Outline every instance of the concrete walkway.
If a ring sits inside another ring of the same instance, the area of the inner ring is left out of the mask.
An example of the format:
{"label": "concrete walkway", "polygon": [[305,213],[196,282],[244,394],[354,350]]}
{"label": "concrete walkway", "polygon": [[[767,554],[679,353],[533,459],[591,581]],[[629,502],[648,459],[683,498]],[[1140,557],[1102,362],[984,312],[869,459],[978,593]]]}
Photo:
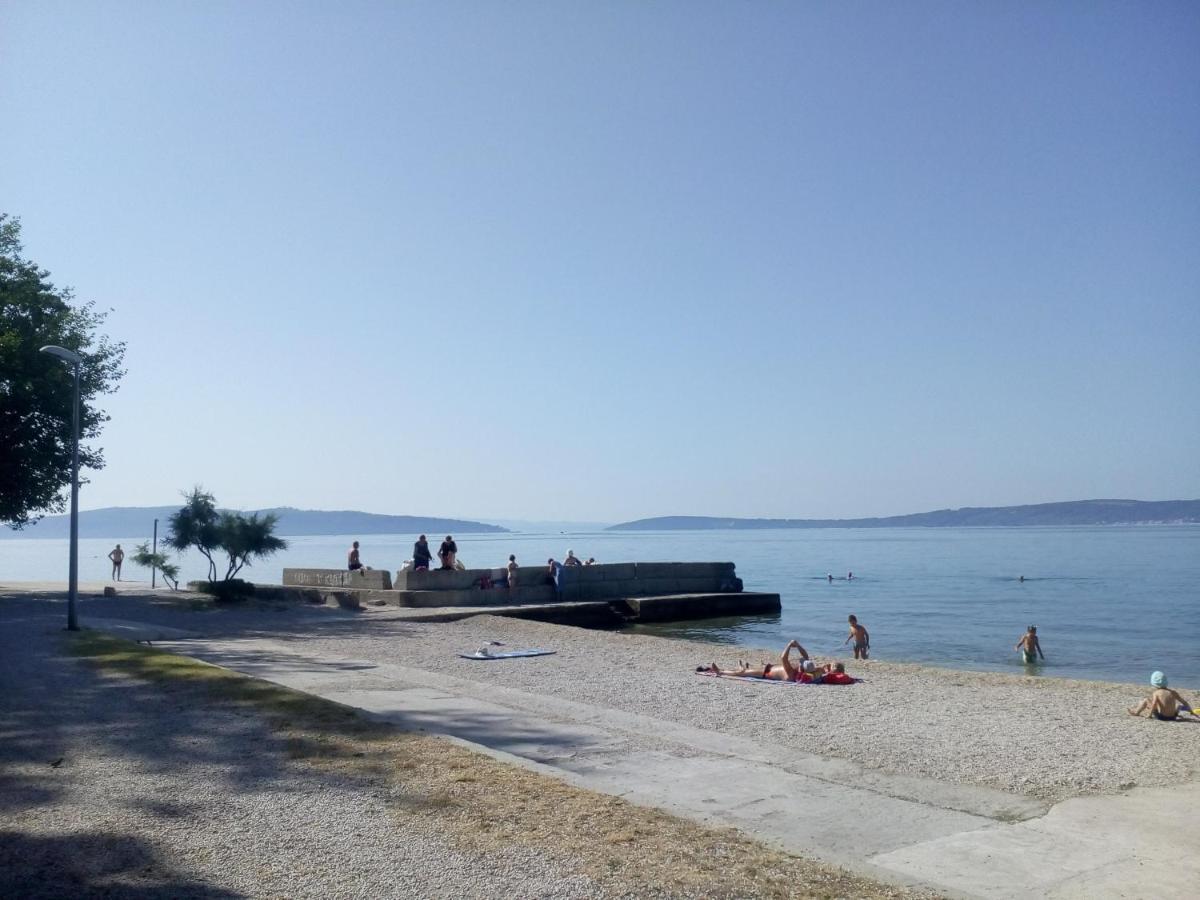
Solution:
{"label": "concrete walkway", "polygon": [[501,757],[586,787],[704,822],[735,827],[756,838],[795,853],[822,859],[882,880],[926,886],[947,894],[971,897],[1190,897],[1200,880],[1200,785],[1190,784],[1173,789],[1135,789],[1118,796],[1072,799],[1050,808],[1036,800],[982,788],[878,773],[845,761],[825,758],[782,745],[766,745],[634,714],[487,684],[485,663],[463,663],[464,678],[362,659],[308,655],[282,642],[260,639],[214,639],[158,629],[140,632],[130,623],[89,620],[89,626],[154,640],[156,646],[350,705],[402,726],[445,735]]}

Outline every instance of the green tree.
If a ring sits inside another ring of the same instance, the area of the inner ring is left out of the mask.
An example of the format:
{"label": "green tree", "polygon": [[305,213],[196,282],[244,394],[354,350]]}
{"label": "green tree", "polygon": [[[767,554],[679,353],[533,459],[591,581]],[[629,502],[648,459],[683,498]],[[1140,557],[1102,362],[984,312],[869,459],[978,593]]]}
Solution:
{"label": "green tree", "polygon": [[194,546],[208,561],[210,582],[217,581],[217,568],[213,553],[219,550],[220,542],[219,526],[220,518],[213,495],[196,486],[190,493],[185,493],[185,505],[169,517],[167,534],[164,543],[169,547],[181,553]]}
{"label": "green tree", "polygon": [[252,560],[266,558],[287,547],[287,542],[273,534],[279,518],[272,513],[260,517],[256,512],[246,516],[239,513],[218,510],[214,496],[198,486],[185,495],[185,505],[168,519],[169,530],[165,540],[166,545],[178,551],[195,548],[207,559],[209,566],[209,582],[216,582],[218,570],[215,554],[224,553],[228,559],[223,581],[232,581]]}
{"label": "green tree", "polygon": [[171,563],[166,555],[160,552],[152,552],[148,542],[144,542],[136,547],[131,559],[137,565],[158,570],[173,591],[178,589],[178,581],[179,569],[178,565]]}
{"label": "green tree", "polygon": [[247,516],[227,512],[222,514],[218,525],[220,547],[228,555],[228,564],[225,576],[226,581],[234,578],[254,558],[266,558],[287,547],[286,541],[273,534],[278,518],[276,514],[268,514],[260,518],[256,512]]}
{"label": "green tree", "polygon": [[80,469],[100,470],[105,465],[101,449],[83,443],[98,438],[109,417],[96,403],[102,395],[114,392],[123,374],[124,342],[114,342],[98,331],[108,314],[96,311],[93,303],[76,304],[71,289],[57,289],[49,280],[49,273],[23,257],[19,220],[0,213],[0,522],[19,528],[45,513],[63,511],[71,483],[73,372],[58,360],[38,351],[46,344],[59,345],[82,355],[80,398]]}

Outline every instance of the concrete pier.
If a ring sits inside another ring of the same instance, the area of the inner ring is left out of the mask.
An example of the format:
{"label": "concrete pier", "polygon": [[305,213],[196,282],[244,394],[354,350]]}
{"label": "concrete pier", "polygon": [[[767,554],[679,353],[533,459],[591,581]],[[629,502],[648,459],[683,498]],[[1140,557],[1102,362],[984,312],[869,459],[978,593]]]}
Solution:
{"label": "concrete pier", "polygon": [[358,570],[284,569],[283,587],[260,586],[259,590],[276,599],[311,602],[348,608],[384,606],[430,610],[431,616],[464,617],[482,612],[571,624],[616,626],[633,621],[660,622],[734,615],[779,613],[780,595],[768,593],[744,593],[732,562],[651,562],[562,567],[556,584],[545,565],[519,568],[515,588],[504,587],[505,569],[398,571],[394,582],[384,570]]}

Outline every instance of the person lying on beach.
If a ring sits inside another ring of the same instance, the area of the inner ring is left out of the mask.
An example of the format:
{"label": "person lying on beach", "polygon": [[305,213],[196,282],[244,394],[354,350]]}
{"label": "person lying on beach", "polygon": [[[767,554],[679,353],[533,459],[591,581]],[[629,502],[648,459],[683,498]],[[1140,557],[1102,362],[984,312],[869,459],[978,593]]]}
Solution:
{"label": "person lying on beach", "polygon": [[1027,631],[1013,648],[1021,650],[1024,664],[1029,665],[1035,664],[1039,655],[1044,662],[1045,658],[1040,646],[1036,626],[1030,625]]}
{"label": "person lying on beach", "polygon": [[[743,661],[737,670],[722,670],[714,662],[707,667],[701,667],[696,671],[703,671],[718,675],[758,678],[783,681],[799,681],[805,672],[811,674],[815,672],[815,664],[806,651],[794,638],[783,650],[778,664],[765,663],[755,668]],[[792,664],[790,653],[794,647],[800,656],[795,665]]]}
{"label": "person lying on beach", "polygon": [[851,614],[848,618],[849,628],[849,634],[843,645],[854,639],[854,659],[867,659],[869,654],[869,633],[858,621],[855,615]]}
{"label": "person lying on beach", "polygon": [[1151,674],[1150,683],[1154,689],[1149,696],[1127,711],[1132,715],[1138,716],[1147,711],[1150,717],[1162,721],[1177,721],[1180,712],[1195,714],[1194,709],[1178,692],[1168,687],[1168,679],[1160,670]]}

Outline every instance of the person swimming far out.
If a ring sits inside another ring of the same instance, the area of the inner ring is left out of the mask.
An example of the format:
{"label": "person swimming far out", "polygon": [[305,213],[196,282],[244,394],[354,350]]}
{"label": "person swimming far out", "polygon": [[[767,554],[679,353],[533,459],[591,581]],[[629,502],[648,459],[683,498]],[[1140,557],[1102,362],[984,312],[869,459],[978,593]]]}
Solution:
{"label": "person swimming far out", "polygon": [[1037,634],[1036,626],[1030,625],[1027,631],[1019,640],[1013,649],[1021,651],[1023,663],[1027,665],[1035,665],[1039,655],[1044,662],[1044,657]]}
{"label": "person swimming far out", "polygon": [[1146,711],[1151,718],[1161,721],[1176,721],[1181,712],[1197,716],[1195,709],[1176,691],[1169,688],[1167,676],[1162,671],[1155,671],[1150,678],[1152,692],[1135,706],[1128,709],[1129,714],[1139,716]]}

